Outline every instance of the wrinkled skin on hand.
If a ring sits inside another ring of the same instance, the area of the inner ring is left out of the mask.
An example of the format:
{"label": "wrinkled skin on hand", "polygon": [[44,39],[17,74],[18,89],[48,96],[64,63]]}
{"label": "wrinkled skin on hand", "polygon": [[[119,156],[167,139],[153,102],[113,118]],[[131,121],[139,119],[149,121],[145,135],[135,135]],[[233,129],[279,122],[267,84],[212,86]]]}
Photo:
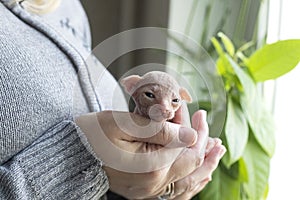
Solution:
{"label": "wrinkled skin on hand", "polygon": [[[136,172],[132,171],[121,170],[106,164],[103,167],[108,177],[110,185],[110,190],[129,199],[155,199],[166,192],[167,185],[174,181],[175,188],[175,192],[171,199],[189,199],[202,190],[211,179],[211,175],[218,165],[219,161],[224,154],[226,150],[219,139],[208,138],[208,126],[206,120],[206,113],[202,111],[197,111],[192,118],[192,128],[191,128],[186,106],[182,106],[176,113],[173,122],[158,122],[153,126],[157,133],[149,137],[134,137],[139,135],[138,131],[131,122],[141,125],[146,125],[150,123],[150,120],[135,114],[130,114],[132,121],[128,120],[128,113],[106,111],[97,113],[97,119],[105,136],[115,145],[124,151],[131,152],[133,156],[143,153],[147,155],[142,162],[153,166],[155,170],[149,170]],[[110,151],[97,148],[102,145],[100,141],[90,133],[84,132],[95,153],[101,159],[106,156],[104,154],[111,155]],[[142,167],[140,157],[137,156],[128,158],[125,153],[118,162],[121,166],[124,162],[133,169],[138,169],[137,165]],[[119,124],[115,122],[114,114],[118,114],[120,121],[124,118],[123,128]],[[171,162],[169,161],[159,167],[155,168],[155,164],[159,164],[169,157],[175,157]],[[152,152],[154,152],[158,159],[153,159]],[[81,123],[80,127],[85,126]]]}

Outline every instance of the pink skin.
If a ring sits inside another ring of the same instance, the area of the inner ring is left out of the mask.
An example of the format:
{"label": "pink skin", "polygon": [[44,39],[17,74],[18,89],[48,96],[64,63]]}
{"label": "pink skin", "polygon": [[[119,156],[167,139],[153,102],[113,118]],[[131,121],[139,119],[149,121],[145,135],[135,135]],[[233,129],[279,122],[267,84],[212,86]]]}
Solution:
{"label": "pink skin", "polygon": [[181,105],[181,100],[180,96],[175,93],[171,90],[161,85],[152,84],[150,85],[142,86],[135,91],[132,96],[136,104],[135,113],[139,114],[145,117],[148,117],[156,121],[170,120],[174,118],[175,113]]}
{"label": "pink skin", "polygon": [[173,120],[175,113],[181,105],[182,101],[184,100],[190,103],[192,99],[186,89],[179,86],[175,79],[166,73],[157,71],[153,71],[148,73],[141,77],[136,75],[128,76],[120,81],[127,93],[131,94],[136,106],[134,112],[143,116],[151,119],[157,121],[162,121]]}
{"label": "pink skin", "polygon": [[[170,120],[175,123],[180,124],[186,127],[190,127],[190,123],[189,116],[186,105],[181,105],[183,100],[191,103],[192,100],[188,92],[184,88],[180,87],[172,77],[162,72],[150,72],[141,77],[135,75],[124,78],[121,82],[126,92],[131,95],[136,104],[135,113],[156,121]],[[189,146],[184,153],[172,166],[172,171],[176,171],[176,167],[178,167],[177,175],[174,177],[178,177],[178,172],[183,172],[191,166],[186,159],[195,152],[200,158],[196,168],[191,171],[191,174],[183,178],[175,179],[170,179],[167,183],[174,182],[175,184],[175,188],[174,199],[191,199],[193,196],[201,191],[211,179],[212,173],[216,168],[222,156],[225,154],[226,150],[220,139],[208,137],[208,126],[206,120],[206,112],[202,111],[197,111],[192,118],[192,128],[197,131],[197,138],[196,142]],[[204,145],[206,147],[204,152],[203,149]],[[161,175],[158,179],[162,180]]]}

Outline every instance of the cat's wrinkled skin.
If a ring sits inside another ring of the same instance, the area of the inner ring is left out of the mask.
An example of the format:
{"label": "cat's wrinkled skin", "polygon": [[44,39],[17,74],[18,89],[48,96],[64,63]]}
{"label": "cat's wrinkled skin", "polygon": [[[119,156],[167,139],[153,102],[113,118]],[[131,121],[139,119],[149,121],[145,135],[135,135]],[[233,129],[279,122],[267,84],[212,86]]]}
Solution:
{"label": "cat's wrinkled skin", "polygon": [[131,95],[136,105],[134,112],[143,116],[151,119],[156,121],[171,120],[174,118],[175,113],[181,105],[183,100],[190,103],[192,100],[191,96],[185,88],[179,86],[179,85],[175,79],[167,73],[158,71],[153,71],[147,73],[141,77],[137,75],[133,75],[126,77],[121,80],[121,84],[124,88],[127,93]]}

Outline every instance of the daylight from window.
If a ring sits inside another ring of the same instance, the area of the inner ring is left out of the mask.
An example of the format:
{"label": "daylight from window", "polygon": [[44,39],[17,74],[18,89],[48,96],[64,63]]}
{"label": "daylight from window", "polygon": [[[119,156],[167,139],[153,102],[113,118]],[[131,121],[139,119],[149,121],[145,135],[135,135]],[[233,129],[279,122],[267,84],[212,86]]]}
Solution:
{"label": "daylight from window", "polygon": [[[268,200],[293,199],[300,199],[299,187],[300,171],[299,152],[300,136],[299,132],[300,96],[299,92],[300,80],[300,65],[298,65],[294,70],[280,78],[276,81],[275,104],[275,111],[274,109],[276,125],[276,149],[275,154],[271,162],[271,169],[269,187],[270,186]],[[271,0],[269,26],[269,34],[268,41],[269,43],[274,42],[279,39],[281,40],[288,39],[300,39],[300,27],[297,21],[300,19],[300,0],[294,0]]]}

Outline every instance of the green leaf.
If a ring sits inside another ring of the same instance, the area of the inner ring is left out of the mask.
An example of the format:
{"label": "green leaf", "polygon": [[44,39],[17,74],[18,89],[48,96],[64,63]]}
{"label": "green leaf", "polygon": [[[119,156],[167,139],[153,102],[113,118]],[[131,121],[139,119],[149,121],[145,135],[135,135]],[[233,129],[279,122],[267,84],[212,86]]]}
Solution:
{"label": "green leaf", "polygon": [[216,63],[218,72],[218,74],[222,76],[224,84],[225,90],[226,91],[230,91],[234,85],[235,86],[239,89],[240,89],[240,84],[238,79],[237,78],[231,65],[226,57],[227,56],[229,55],[225,54],[221,56],[220,56]]}
{"label": "green leaf", "polygon": [[240,102],[243,110],[246,115],[247,119],[255,138],[256,138],[258,142],[265,151],[270,157],[274,154],[275,148],[275,127],[273,117],[269,111],[268,110],[267,111],[260,93],[256,90],[252,98],[248,95],[247,94],[241,95]]}
{"label": "green leaf", "polygon": [[225,173],[232,178],[236,180],[239,180],[239,164],[240,163],[236,162],[233,164],[228,168],[221,163],[219,166],[222,171],[223,172]]}
{"label": "green leaf", "polygon": [[248,58],[241,52],[240,51],[236,53],[236,60],[239,59],[244,63],[248,62]]}
{"label": "green leaf", "polygon": [[[228,151],[226,151],[226,152],[222,158],[221,161],[222,164],[229,169],[231,165],[231,163],[230,156]],[[221,141],[222,139],[222,143],[228,150],[228,145],[225,137],[225,133],[222,133],[220,137]],[[224,129],[223,130],[224,132]]]}
{"label": "green leaf", "polygon": [[225,62],[229,62],[225,59],[224,60],[225,52],[223,50],[221,45],[217,39],[214,36],[211,40],[216,50],[219,55],[219,57],[217,61],[216,62],[216,63],[218,74],[223,75],[227,73],[228,69],[228,63]]}
{"label": "green leaf", "polygon": [[226,72],[226,70],[227,66],[226,68],[227,62],[226,64],[226,59],[222,59],[222,56],[220,56],[218,60],[217,59],[216,64],[219,76],[220,75],[224,75]]}
{"label": "green leaf", "polygon": [[243,91],[240,95],[240,101],[242,108],[243,112],[244,112],[249,123],[252,128],[252,126],[251,125],[256,122],[257,121],[255,121],[260,114],[260,106],[261,102],[257,100],[259,99],[260,100],[257,95],[258,95],[257,89],[255,84],[251,77],[239,66],[236,62],[235,63],[231,57],[228,56],[226,57],[234,70],[242,86]]}
{"label": "green leaf", "polygon": [[221,55],[217,61],[216,63],[218,70],[219,74],[223,75],[227,73],[228,74],[229,74],[233,75],[233,71],[234,72],[229,62],[226,57],[227,54],[223,54],[225,55]]}
{"label": "green leaf", "polygon": [[251,72],[256,82],[265,81],[271,79],[275,79],[283,75],[291,70],[299,63],[300,59],[300,39],[296,40],[287,40],[279,41],[275,43],[263,46],[262,48],[257,51],[251,56],[246,64]]}
{"label": "green leaf", "polygon": [[266,108],[261,106],[261,115],[254,120],[253,120],[251,128],[253,131],[253,133],[258,142],[270,157],[272,157],[274,153],[275,149],[275,125],[273,117],[270,111],[266,110]]}
{"label": "green leaf", "polygon": [[267,199],[267,198],[269,191],[269,184],[267,184],[265,189],[263,199]]}
{"label": "green leaf", "polygon": [[249,41],[251,42],[248,42],[242,45],[237,51],[238,52],[243,52],[254,46],[255,43],[253,41]]}
{"label": "green leaf", "polygon": [[242,182],[248,182],[249,178],[248,179],[249,174],[248,176],[247,166],[244,160],[242,159],[244,158],[240,158],[238,162],[239,166],[239,180]]}
{"label": "green leaf", "polygon": [[263,100],[254,82],[248,74],[244,71],[227,55],[227,58],[231,64],[237,75],[241,83],[243,88],[243,92],[240,96],[240,102],[242,109],[253,132],[256,139],[263,149],[267,152],[269,156],[273,155],[275,148],[274,124],[271,113],[266,110]]}
{"label": "green leaf", "polygon": [[235,48],[232,42],[224,33],[220,32],[218,34],[219,38],[220,37],[223,44],[225,48],[229,55],[233,57],[235,52]]}
{"label": "green leaf", "polygon": [[[222,156],[221,162],[228,168],[232,165],[230,157],[228,150],[223,157]],[[224,141],[223,139],[223,143],[224,145]],[[228,148],[227,145],[226,148]]]}
{"label": "green leaf", "polygon": [[250,199],[257,200],[264,199],[264,198],[266,194],[266,188],[268,184],[269,173],[270,163],[270,157],[263,150],[255,140],[253,137],[250,137],[246,147],[245,152],[243,156],[243,160],[244,160],[247,167],[248,173],[249,174],[248,178],[248,182],[244,184],[243,185],[248,194],[249,198]]}
{"label": "green leaf", "polygon": [[215,37],[214,36],[211,40],[212,43],[216,50],[219,55],[220,56],[224,55],[224,52],[221,45]]}
{"label": "green leaf", "polygon": [[204,189],[204,190],[200,192],[199,197],[198,199],[205,200],[239,200],[240,198],[240,183],[237,179],[233,179],[233,178],[229,176],[218,167],[214,172],[212,177],[212,181],[208,183],[208,184]]}
{"label": "green leaf", "polygon": [[228,102],[227,111],[227,116],[225,128],[225,132],[227,144],[228,151],[230,156],[230,160],[229,165],[230,165],[237,161],[242,155],[247,143],[248,137],[248,126],[247,121],[242,111],[239,106],[240,105],[235,104],[231,98],[229,98],[227,104]]}
{"label": "green leaf", "polygon": [[256,86],[255,83],[249,75],[234,61],[231,57],[227,56],[226,57],[233,69],[237,76],[240,81],[241,84],[243,88],[243,93],[252,100],[253,99],[255,99],[256,90]]}

